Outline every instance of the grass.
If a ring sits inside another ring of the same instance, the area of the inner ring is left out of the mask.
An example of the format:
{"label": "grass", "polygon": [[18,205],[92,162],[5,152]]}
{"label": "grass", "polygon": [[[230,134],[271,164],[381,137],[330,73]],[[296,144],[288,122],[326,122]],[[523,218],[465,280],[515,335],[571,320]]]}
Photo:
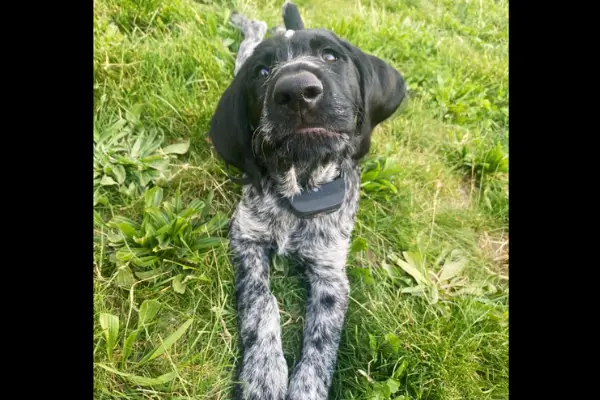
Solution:
{"label": "grass", "polygon": [[[307,26],[329,28],[360,47],[389,61],[405,75],[411,97],[397,117],[377,128],[370,156],[363,162],[361,204],[347,267],[351,283],[351,299],[331,395],[331,399],[508,399],[508,194],[507,190],[508,114],[508,5],[506,1],[403,0],[353,1],[297,0]],[[231,268],[227,256],[225,224],[239,197],[240,189],[226,179],[222,166],[206,140],[209,120],[220,96],[232,78],[234,57],[242,36],[226,22],[233,8],[273,25],[281,23],[281,1],[96,0],[94,8],[95,187],[94,206],[94,325],[95,399],[223,399],[229,396],[239,355]],[[272,287],[280,306],[285,354],[290,366],[299,358],[306,291],[301,275],[284,260],[277,259],[272,267]]]}

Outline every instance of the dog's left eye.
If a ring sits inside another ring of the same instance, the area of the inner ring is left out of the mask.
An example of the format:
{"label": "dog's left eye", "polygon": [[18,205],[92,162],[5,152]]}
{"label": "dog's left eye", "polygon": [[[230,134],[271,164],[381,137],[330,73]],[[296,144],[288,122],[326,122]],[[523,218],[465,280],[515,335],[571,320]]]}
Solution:
{"label": "dog's left eye", "polygon": [[337,57],[333,52],[329,51],[325,51],[322,55],[323,60],[327,62],[333,62],[337,61],[338,58]]}
{"label": "dog's left eye", "polygon": [[259,67],[258,70],[258,74],[263,77],[265,77],[269,75],[269,69],[265,67]]}

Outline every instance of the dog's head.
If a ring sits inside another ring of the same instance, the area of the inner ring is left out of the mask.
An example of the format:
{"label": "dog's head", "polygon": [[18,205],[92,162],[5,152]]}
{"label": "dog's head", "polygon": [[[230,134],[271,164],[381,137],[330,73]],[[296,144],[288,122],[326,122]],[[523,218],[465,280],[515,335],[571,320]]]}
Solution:
{"label": "dog's head", "polygon": [[211,122],[210,137],[217,152],[226,162],[244,171],[257,184],[262,173],[272,165],[291,164],[304,162],[317,163],[348,157],[359,159],[369,151],[371,133],[374,127],[392,115],[405,97],[405,82],[396,70],[377,57],[368,55],[329,31],[321,29],[301,29],[266,39],[257,46],[221,98]]}

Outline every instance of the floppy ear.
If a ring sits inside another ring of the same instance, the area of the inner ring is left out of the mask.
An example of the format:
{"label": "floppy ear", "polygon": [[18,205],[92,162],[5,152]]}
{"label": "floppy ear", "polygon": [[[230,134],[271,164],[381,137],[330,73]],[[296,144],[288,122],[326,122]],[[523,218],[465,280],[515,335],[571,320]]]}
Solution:
{"label": "floppy ear", "polygon": [[350,57],[358,71],[363,108],[358,120],[358,125],[363,136],[357,153],[354,157],[361,158],[369,151],[371,132],[376,126],[390,117],[399,107],[406,95],[406,87],[404,79],[398,71],[379,58],[371,55],[366,54],[356,47],[342,40],[343,45],[350,51]]}
{"label": "floppy ear", "polygon": [[283,17],[285,28],[288,30],[301,30],[305,29],[304,24],[300,15],[300,13],[296,5],[288,0],[286,0],[283,6]]}
{"label": "floppy ear", "polygon": [[230,177],[233,181],[243,184],[254,183],[259,185],[260,171],[252,151],[252,132],[249,124],[246,95],[243,84],[243,74],[238,74],[222,95],[211,121],[209,136],[217,153],[227,163],[236,167],[248,175],[248,179],[241,180]]}

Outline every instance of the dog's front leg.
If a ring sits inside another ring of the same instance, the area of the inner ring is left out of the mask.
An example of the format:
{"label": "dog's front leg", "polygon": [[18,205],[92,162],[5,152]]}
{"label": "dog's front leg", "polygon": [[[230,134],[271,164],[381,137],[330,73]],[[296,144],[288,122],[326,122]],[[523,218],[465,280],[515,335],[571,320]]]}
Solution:
{"label": "dog's front leg", "polygon": [[268,247],[263,244],[244,238],[237,230],[240,225],[233,224],[230,245],[232,253],[232,261],[235,273],[235,284],[240,333],[243,355],[243,359],[239,379],[240,383],[236,390],[238,399],[253,400],[284,400],[287,387],[288,369],[282,352],[280,320],[277,303],[269,288],[269,254]]}
{"label": "dog's front leg", "polygon": [[306,320],[304,331],[302,356],[295,368],[290,381],[287,396],[287,400],[323,400],[327,398],[332,379],[337,357],[337,353],[348,302],[349,286],[345,270],[347,243],[341,243],[316,252],[314,247],[308,256],[304,256],[308,280],[310,284],[310,290],[306,313]]}

